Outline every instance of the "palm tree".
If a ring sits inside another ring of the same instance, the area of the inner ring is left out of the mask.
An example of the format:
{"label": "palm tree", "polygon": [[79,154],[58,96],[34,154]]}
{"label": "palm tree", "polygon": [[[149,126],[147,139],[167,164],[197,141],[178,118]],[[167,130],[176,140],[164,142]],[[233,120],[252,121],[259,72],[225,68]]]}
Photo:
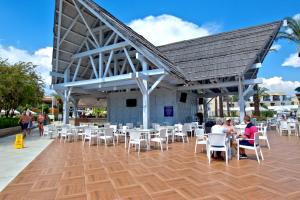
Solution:
{"label": "palm tree", "polygon": [[268,89],[263,87],[259,87],[258,85],[255,85],[254,90],[257,92],[253,95],[254,109],[254,115],[256,116],[260,116],[260,100],[263,96],[267,96],[268,95],[267,93]]}
{"label": "palm tree", "polygon": [[289,17],[285,19],[287,22],[287,26],[285,30],[278,33],[277,39],[286,39],[290,41],[295,42],[298,46],[298,57],[300,57],[300,19],[296,19]]}
{"label": "palm tree", "polygon": [[[300,87],[296,87],[298,88],[295,88],[296,96],[299,102],[300,102]],[[300,106],[299,104],[299,108],[300,110]]]}

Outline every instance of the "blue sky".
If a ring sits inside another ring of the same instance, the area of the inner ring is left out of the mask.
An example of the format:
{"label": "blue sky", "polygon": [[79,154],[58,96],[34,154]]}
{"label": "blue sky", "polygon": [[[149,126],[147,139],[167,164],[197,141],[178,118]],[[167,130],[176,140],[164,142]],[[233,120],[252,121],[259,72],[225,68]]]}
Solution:
{"label": "blue sky", "polygon": [[[187,22],[190,22],[201,27],[210,26],[210,28],[214,27],[213,33],[227,31],[236,29],[270,22],[282,19],[287,16],[293,16],[300,13],[300,1],[290,0],[283,1],[259,0],[244,1],[238,0],[225,1],[217,0],[204,1],[194,0],[146,0],[142,1],[138,0],[125,0],[121,1],[113,0],[97,0],[95,1],[125,23],[129,23],[137,19],[143,19],[148,16],[159,16],[165,14],[177,17]],[[0,47],[6,49],[11,46],[28,54],[33,54],[40,49],[52,46],[53,38],[54,0],[34,0],[26,1],[14,0],[6,1],[2,0],[0,3],[1,10],[0,15]],[[281,47],[278,52],[273,52],[268,55],[259,74],[260,77],[271,78],[275,76],[280,77],[286,81],[299,81],[300,68],[282,66],[282,63],[292,54],[296,52],[297,47],[290,42],[282,41],[278,41]]]}

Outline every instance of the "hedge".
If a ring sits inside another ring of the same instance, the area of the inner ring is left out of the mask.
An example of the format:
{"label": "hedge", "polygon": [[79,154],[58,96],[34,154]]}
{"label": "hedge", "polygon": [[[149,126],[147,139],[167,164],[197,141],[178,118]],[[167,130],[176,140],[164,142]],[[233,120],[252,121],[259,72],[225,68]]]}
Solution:
{"label": "hedge", "polygon": [[8,128],[13,127],[19,126],[18,121],[19,123],[19,118],[12,118],[0,117],[0,129]]}

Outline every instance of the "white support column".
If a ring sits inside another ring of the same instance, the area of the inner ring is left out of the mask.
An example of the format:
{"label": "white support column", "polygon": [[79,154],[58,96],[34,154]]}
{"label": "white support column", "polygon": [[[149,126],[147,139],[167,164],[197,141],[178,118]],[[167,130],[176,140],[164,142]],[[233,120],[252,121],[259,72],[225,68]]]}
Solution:
{"label": "white support column", "polygon": [[[143,127],[145,128],[149,128],[150,111],[150,101],[148,89],[148,81],[146,80],[142,80],[142,82],[146,90],[144,94],[143,95]],[[144,59],[142,62],[142,70],[144,71],[148,70],[148,65],[146,61]]]}
{"label": "white support column", "polygon": [[63,124],[69,124],[69,106],[68,102],[69,104],[68,98],[69,100],[68,95],[68,90],[66,90],[68,89],[64,90],[63,107]]}
{"label": "white support column", "polygon": [[243,94],[243,88],[242,79],[239,75],[239,81],[238,90],[239,96],[239,100],[238,104],[239,102],[240,116],[240,123],[243,123],[244,118],[245,114],[245,102]]}

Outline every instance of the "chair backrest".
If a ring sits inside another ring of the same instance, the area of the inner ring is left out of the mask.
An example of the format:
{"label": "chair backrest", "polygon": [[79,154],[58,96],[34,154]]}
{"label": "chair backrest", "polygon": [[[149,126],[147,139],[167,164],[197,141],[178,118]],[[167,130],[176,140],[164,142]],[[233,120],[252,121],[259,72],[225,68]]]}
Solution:
{"label": "chair backrest", "polygon": [[104,135],[107,136],[113,136],[113,130],[114,132],[113,128],[105,128],[104,131]]}
{"label": "chair backrest", "polygon": [[267,126],[265,126],[264,125],[263,130],[262,132],[263,136],[267,136]]}
{"label": "chair backrest", "polygon": [[259,144],[259,134],[260,136],[259,132],[255,132],[257,133],[254,133],[254,146],[260,145]]}
{"label": "chair backrest", "polygon": [[113,129],[114,132],[118,131],[117,130],[117,125],[110,125],[109,128]]}
{"label": "chair backrest", "polygon": [[288,127],[288,125],[287,121],[280,121],[280,128],[285,129],[289,128]]}
{"label": "chair backrest", "polygon": [[130,140],[139,140],[141,137],[141,132],[133,130],[130,130],[129,134],[130,138]]}
{"label": "chair backrest", "polygon": [[128,127],[129,126],[122,126],[122,131],[125,132],[127,131]]}
{"label": "chair backrest", "polygon": [[226,134],[215,133],[211,133],[209,134],[208,135],[209,145],[211,146],[220,147],[224,147],[226,146],[225,142],[226,138]]}
{"label": "chair backrest", "polygon": [[160,138],[164,138],[168,137],[167,130],[166,128],[163,128],[159,130],[159,132]]}
{"label": "chair backrest", "polygon": [[160,125],[159,124],[155,124],[154,127],[155,130],[158,131],[160,130]]}
{"label": "chair backrest", "polygon": [[195,131],[195,136],[199,138],[204,138],[204,129],[200,128],[196,128]]}
{"label": "chair backrest", "polygon": [[68,130],[68,128],[66,127],[62,127],[61,132],[62,134],[66,134]]}
{"label": "chair backrest", "polygon": [[184,123],[183,128],[183,129],[187,131],[191,131],[192,129],[192,124],[190,123]]}
{"label": "chair backrest", "polygon": [[198,128],[199,125],[198,122],[192,122],[191,124],[192,128]]}
{"label": "chair backrest", "polygon": [[126,126],[130,128],[128,129],[132,129],[133,127],[133,123],[126,123]]}
{"label": "chair backrest", "polygon": [[90,136],[92,133],[92,132],[91,128],[85,128],[84,131],[85,135],[86,135]]}
{"label": "chair backrest", "polygon": [[183,125],[181,124],[175,124],[174,126],[176,131],[182,131],[183,129]]}

